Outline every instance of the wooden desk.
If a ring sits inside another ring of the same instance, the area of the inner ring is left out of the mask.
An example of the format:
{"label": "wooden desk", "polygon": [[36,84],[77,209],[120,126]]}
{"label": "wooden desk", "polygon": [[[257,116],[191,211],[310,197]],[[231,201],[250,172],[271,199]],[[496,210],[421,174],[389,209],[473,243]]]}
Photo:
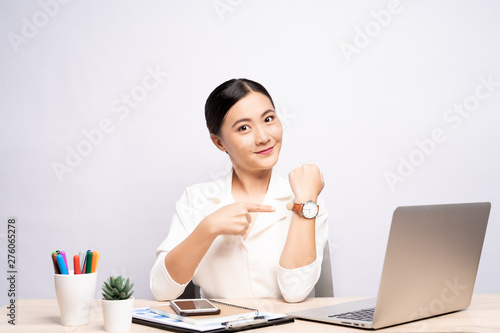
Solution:
{"label": "wooden desk", "polygon": [[[500,332],[500,294],[485,294],[483,295],[474,295],[471,306],[467,310],[379,330],[375,332]],[[63,327],[60,323],[59,309],[55,299],[48,300],[19,300],[17,304],[16,323],[15,327],[7,323],[6,306],[1,307],[0,332],[41,332],[104,332],[100,299],[96,300],[93,306],[89,325],[77,327]],[[288,303],[278,299],[264,299],[224,300],[227,302],[257,308],[261,310],[271,312],[286,313],[303,309],[312,308],[354,300],[359,298],[334,297],[336,298],[310,298],[300,303]],[[296,320],[295,323],[253,330],[247,332],[312,332],[316,333],[327,332],[370,332],[364,330],[300,320]],[[168,332],[133,323],[130,332]],[[136,299],[135,307],[149,306],[158,302],[150,300]]]}

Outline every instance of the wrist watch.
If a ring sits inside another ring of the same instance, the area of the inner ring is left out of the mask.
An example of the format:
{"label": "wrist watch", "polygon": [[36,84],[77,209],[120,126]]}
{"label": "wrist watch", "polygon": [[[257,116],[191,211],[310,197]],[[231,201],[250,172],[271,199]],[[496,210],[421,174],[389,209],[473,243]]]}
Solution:
{"label": "wrist watch", "polygon": [[319,211],[319,207],[316,202],[310,200],[304,203],[288,203],[287,206],[288,209],[308,219],[312,219],[316,217],[317,216]]}

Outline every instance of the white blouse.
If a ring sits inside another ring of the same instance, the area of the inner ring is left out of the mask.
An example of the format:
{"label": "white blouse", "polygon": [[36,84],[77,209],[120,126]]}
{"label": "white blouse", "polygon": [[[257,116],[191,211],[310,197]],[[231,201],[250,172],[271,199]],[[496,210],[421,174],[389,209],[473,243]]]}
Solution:
{"label": "white blouse", "polygon": [[[230,236],[222,235],[217,237],[201,261],[193,276],[193,283],[199,286],[202,297],[209,298],[276,298],[282,296],[287,302],[300,302],[309,295],[320,275],[323,252],[328,236],[327,211],[322,199],[318,198],[319,212],[315,223],[316,235],[316,260],[312,263],[296,269],[285,269],[278,264],[285,243],[293,212],[287,210],[286,203],[293,201],[293,194],[288,181],[280,177],[273,171],[267,193],[262,204],[274,206],[277,211],[270,213],[259,213],[246,239],[241,236]],[[218,209],[234,202],[231,192],[233,170],[228,175],[216,181],[194,185],[188,188],[176,204],[176,211],[167,237],[156,251],[157,258],[150,275],[150,287],[157,301],[174,299],[181,295],[187,284],[178,284],[170,276],[164,264],[165,255],[185,239],[205,217]]]}

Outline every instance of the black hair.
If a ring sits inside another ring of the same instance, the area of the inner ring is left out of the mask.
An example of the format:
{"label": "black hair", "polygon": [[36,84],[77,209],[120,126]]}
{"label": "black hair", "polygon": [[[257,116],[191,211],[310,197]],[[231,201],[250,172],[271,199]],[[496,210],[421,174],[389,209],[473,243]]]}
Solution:
{"label": "black hair", "polygon": [[254,81],[243,78],[238,79],[232,79],[223,83],[213,90],[207,99],[205,106],[205,114],[206,124],[209,132],[218,136],[225,116],[231,107],[252,91],[261,93],[268,97],[274,108],[274,103],[268,91],[260,84]]}

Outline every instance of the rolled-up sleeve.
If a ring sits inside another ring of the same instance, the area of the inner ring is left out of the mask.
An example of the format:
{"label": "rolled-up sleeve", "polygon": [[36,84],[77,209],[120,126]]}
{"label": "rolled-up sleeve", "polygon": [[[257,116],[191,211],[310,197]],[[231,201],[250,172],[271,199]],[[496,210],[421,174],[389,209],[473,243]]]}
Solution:
{"label": "rolled-up sleeve", "polygon": [[328,239],[328,234],[327,211],[324,203],[319,197],[318,202],[320,208],[320,212],[316,218],[315,225],[316,253],[316,257],[315,261],[305,266],[293,269],[286,269],[278,265],[278,271],[277,276],[279,288],[284,299],[288,302],[300,302],[308,296],[317,282],[320,276],[323,257],[323,251]]}
{"label": "rolled-up sleeve", "polygon": [[278,268],[278,284],[283,297],[288,302],[300,302],[307,297],[314,287],[319,278],[321,271],[321,260],[318,256],[314,262],[306,266],[294,269],[286,269],[280,266]]}
{"label": "rolled-up sleeve", "polygon": [[182,294],[187,284],[180,284],[174,281],[167,271],[164,261],[167,254],[187,237],[190,233],[192,228],[191,224],[194,214],[192,209],[189,203],[192,202],[189,188],[176,204],[176,211],[167,237],[158,248],[156,251],[156,261],[150,273],[150,288],[155,298],[160,301],[175,299]]}
{"label": "rolled-up sleeve", "polygon": [[179,284],[172,279],[169,274],[165,266],[164,262],[167,252],[161,252],[157,257],[156,261],[150,274],[150,287],[152,292],[154,296],[158,301],[162,301],[174,299],[180,296],[183,292],[187,284]]}

